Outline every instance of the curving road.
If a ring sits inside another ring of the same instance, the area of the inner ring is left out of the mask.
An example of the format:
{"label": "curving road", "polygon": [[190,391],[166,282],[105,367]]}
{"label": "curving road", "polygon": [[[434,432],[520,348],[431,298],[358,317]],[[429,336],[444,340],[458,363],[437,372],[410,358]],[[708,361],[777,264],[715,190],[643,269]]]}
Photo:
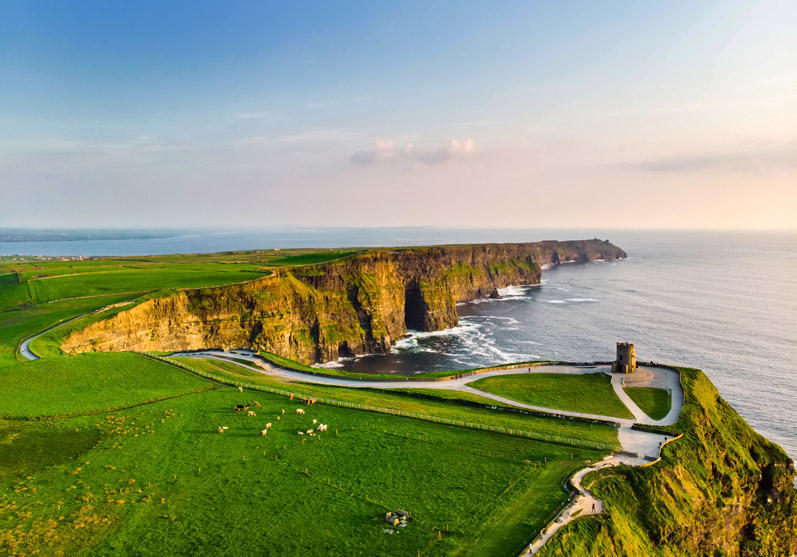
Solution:
{"label": "curving road", "polygon": [[30,348],[30,343],[34,340],[55,329],[75,320],[87,315],[87,312],[57,324],[39,333],[34,336],[24,340],[21,342],[18,348],[18,352],[27,360],[34,360],[41,359]]}

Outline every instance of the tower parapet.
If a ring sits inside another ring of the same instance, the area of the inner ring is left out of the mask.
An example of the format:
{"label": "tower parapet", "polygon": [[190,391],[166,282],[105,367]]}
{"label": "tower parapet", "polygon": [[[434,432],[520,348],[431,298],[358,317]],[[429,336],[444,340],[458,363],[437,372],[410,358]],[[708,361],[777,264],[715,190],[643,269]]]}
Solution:
{"label": "tower parapet", "polygon": [[633,343],[625,342],[618,342],[616,360],[613,365],[613,371],[617,373],[633,373],[637,368],[635,346]]}

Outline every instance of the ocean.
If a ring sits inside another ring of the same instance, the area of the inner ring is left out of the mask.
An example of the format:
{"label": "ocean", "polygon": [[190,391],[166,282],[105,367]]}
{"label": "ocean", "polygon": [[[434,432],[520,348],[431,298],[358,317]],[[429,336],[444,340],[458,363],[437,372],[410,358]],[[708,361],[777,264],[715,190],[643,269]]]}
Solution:
{"label": "ocean", "polygon": [[59,231],[58,235],[37,236],[35,231],[0,231],[0,254],[85,255],[138,255],[181,252],[185,253],[268,248],[415,245],[449,243],[534,241],[548,239],[607,238],[628,252],[628,260],[564,265],[544,271],[541,286],[505,288],[501,300],[481,300],[459,305],[460,323],[457,328],[431,333],[414,333],[398,343],[392,353],[331,363],[355,371],[411,373],[420,371],[452,369],[529,359],[612,360],[617,340],[635,342],[639,358],[702,368],[724,396],[757,431],[784,447],[793,459],[797,453],[797,233],[597,230],[529,230],[409,228],[373,229],[292,229],[231,232],[184,231],[152,231],[140,234],[115,231]]}

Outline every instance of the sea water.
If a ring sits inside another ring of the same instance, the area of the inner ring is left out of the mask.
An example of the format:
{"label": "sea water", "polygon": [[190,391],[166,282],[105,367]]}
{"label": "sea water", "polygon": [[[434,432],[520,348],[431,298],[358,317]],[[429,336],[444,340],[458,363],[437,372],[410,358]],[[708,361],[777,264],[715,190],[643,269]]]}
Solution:
{"label": "sea water", "polygon": [[722,394],[759,432],[784,447],[794,459],[797,452],[797,233],[782,233],[558,230],[461,230],[426,228],[388,228],[384,229],[303,229],[241,232],[161,231],[157,237],[80,239],[72,241],[38,241],[0,242],[0,254],[37,253],[52,255],[121,255],[273,248],[428,244],[556,239],[607,238],[628,252],[628,260],[563,265],[544,271],[541,286],[504,288],[501,300],[481,300],[459,305],[460,325],[446,331],[415,333],[398,342],[391,354],[358,358],[332,363],[354,371],[412,374],[421,371],[454,369],[531,359],[612,360],[617,340],[635,342],[639,358],[703,368]]}

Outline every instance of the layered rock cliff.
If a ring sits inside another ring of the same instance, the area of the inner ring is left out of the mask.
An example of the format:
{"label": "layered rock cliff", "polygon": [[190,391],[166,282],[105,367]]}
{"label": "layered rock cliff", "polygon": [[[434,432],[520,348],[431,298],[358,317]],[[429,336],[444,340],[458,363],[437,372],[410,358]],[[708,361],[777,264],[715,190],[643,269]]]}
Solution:
{"label": "layered rock cliff", "polygon": [[627,255],[612,243],[595,239],[582,241],[468,245],[370,250],[350,258],[321,265],[276,270],[271,276],[240,284],[186,290],[149,300],[71,334],[61,348],[67,352],[142,350],[163,351],[243,347],[265,350],[307,363],[332,360],[342,356],[386,351],[410,329],[426,331],[454,327],[458,321],[456,303],[487,296],[496,289],[512,285],[536,285],[540,280],[542,266],[572,262],[623,258]]}

